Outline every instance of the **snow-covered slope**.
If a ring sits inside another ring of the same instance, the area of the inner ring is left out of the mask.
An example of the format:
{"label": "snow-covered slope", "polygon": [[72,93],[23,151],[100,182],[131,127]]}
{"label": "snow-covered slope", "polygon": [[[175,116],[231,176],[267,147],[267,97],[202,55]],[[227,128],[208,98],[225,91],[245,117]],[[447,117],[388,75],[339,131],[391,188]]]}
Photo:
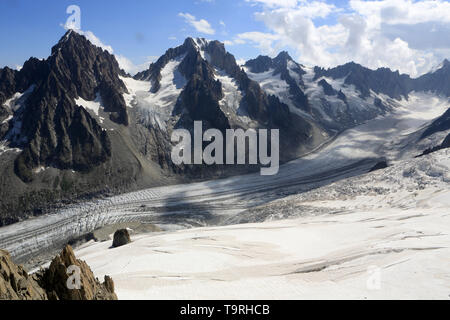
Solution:
{"label": "snow-covered slope", "polygon": [[[396,101],[384,95],[371,92],[371,96],[364,98],[361,97],[361,93],[353,86],[344,84],[346,78],[336,79],[322,77],[314,79],[315,75],[314,68],[305,68],[306,73],[303,78],[305,85],[305,92],[308,97],[312,107],[318,117],[318,120],[324,121],[330,125],[335,125],[335,122],[348,125],[361,123],[361,122],[372,118],[387,111],[383,108],[390,108],[395,107]],[[324,89],[319,83],[324,80],[330,85],[335,92],[335,95],[325,94]],[[376,103],[377,98],[383,103],[384,107]]]}
{"label": "snow-covered slope", "polygon": [[414,132],[442,114],[447,109],[446,100],[435,100],[433,108],[429,108],[432,96],[425,94],[419,94],[416,99],[411,99],[395,112],[375,119],[345,132],[315,152],[281,166],[278,175],[269,177],[253,174],[218,180],[174,186],[153,188],[68,207],[53,215],[41,217],[2,228],[0,234],[0,247],[7,249],[16,257],[23,258],[71,238],[80,236],[104,225],[127,221],[147,221],[160,225],[163,229],[198,226],[221,223],[250,208],[291,194],[304,192],[349,177],[366,173],[381,159],[387,158],[391,163],[403,159],[402,146]]}
{"label": "snow-covered slope", "polygon": [[[288,212],[298,219],[223,227],[195,229],[157,235],[134,236],[132,244],[116,249],[109,248],[110,243],[90,243],[77,251],[77,255],[88,262],[98,277],[108,274],[112,276],[120,299],[368,299],[447,299],[449,294],[450,244],[450,150],[444,150],[422,158],[403,162],[385,171],[380,171],[334,184],[299,196],[294,196],[253,209],[253,213],[264,212]],[[318,215],[311,215],[315,208],[325,209]]]}
{"label": "snow-covered slope", "polygon": [[183,89],[186,84],[186,80],[183,75],[179,72],[178,67],[186,55],[182,55],[169,61],[161,71],[161,79],[159,89],[155,92],[151,92],[152,82],[147,80],[138,80],[128,77],[120,77],[127,87],[128,93],[124,93],[124,98],[127,103],[127,106],[132,108],[137,107],[143,119],[148,123],[154,126],[157,126],[162,129],[166,129],[166,124],[171,116],[178,98]]}

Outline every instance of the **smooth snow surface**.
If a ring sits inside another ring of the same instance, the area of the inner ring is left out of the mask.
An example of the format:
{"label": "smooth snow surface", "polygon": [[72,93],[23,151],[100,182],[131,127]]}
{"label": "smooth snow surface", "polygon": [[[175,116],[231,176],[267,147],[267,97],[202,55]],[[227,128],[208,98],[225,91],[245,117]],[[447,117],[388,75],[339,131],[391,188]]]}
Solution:
{"label": "smooth snow surface", "polygon": [[186,80],[182,74],[178,70],[179,65],[184,60],[184,55],[174,60],[169,61],[166,65],[161,72],[161,80],[160,84],[161,88],[154,94],[150,94],[145,100],[148,102],[150,106],[154,106],[158,108],[170,108],[170,113],[173,109],[173,106],[182,90],[186,84]]}
{"label": "smooth snow surface", "polygon": [[[47,247],[73,237],[77,237],[105,225],[128,221],[139,221],[144,220],[158,225],[165,229],[182,228],[224,223],[247,209],[291,194],[304,192],[343,179],[368,172],[381,158],[387,158],[394,163],[403,159],[404,153],[400,150],[405,141],[409,141],[410,135],[435,118],[443,114],[447,107],[446,102],[426,94],[411,95],[411,99],[395,112],[377,118],[345,132],[319,151],[281,166],[278,175],[269,177],[252,174],[224,179],[173,186],[152,188],[95,201],[70,206],[53,215],[42,216],[2,228],[0,234],[0,247],[10,251],[14,257],[23,258]],[[433,108],[429,105],[434,101]],[[143,205],[147,206],[142,210]]]}
{"label": "smooth snow surface", "polygon": [[[91,243],[76,252],[77,256],[88,263],[99,278],[109,274],[114,280],[119,299],[355,299],[449,299],[450,285],[450,150],[445,150],[426,157],[403,162],[389,169],[339,182],[298,196],[293,196],[253,209],[253,212],[287,211],[298,219],[221,227],[193,229],[157,235],[134,236],[132,244],[116,249],[110,249],[110,243]],[[321,208],[325,213],[316,216],[309,213]]]}
{"label": "smooth snow surface", "polygon": [[97,94],[97,96],[95,100],[93,101],[87,101],[80,97],[77,99],[75,99],[75,103],[80,106],[81,106],[88,111],[92,111],[96,116],[99,116],[99,112],[102,107],[103,109],[102,105],[101,98],[99,94]]}
{"label": "smooth snow surface", "polygon": [[138,96],[144,96],[150,92],[151,87],[151,83],[150,81],[146,81],[136,80],[130,77],[125,77],[119,76],[126,86],[128,91],[128,95],[127,93],[124,94],[124,98],[128,107],[132,108],[135,107],[138,101]]}

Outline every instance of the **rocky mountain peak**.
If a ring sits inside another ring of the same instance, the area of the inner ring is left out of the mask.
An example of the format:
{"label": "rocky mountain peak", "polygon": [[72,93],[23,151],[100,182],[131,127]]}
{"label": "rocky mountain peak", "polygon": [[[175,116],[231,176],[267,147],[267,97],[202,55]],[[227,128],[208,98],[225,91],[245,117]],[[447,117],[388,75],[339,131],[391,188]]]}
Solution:
{"label": "rocky mountain peak", "polygon": [[[76,259],[73,249],[67,245],[58,256],[53,259],[48,269],[42,269],[34,274],[28,274],[22,266],[17,265],[13,262],[9,253],[0,249],[0,300],[8,299],[9,300],[118,300],[114,290],[114,281],[106,275],[103,284],[96,278],[87,264],[83,261]],[[69,278],[68,267],[76,267],[80,272],[80,287],[69,288],[67,285]]]}
{"label": "rocky mountain peak", "polygon": [[66,82],[71,81],[75,86],[67,88],[74,98],[79,97],[90,101],[95,99],[95,96],[103,82],[110,83],[118,91],[122,93],[126,91],[126,87],[118,76],[123,74],[114,56],[107,51],[94,45],[84,36],[70,29],[52,49],[52,54],[48,61],[49,66],[54,73],[58,76],[59,80]]}
{"label": "rocky mountain peak", "polygon": [[111,156],[110,143],[107,133],[103,130],[95,118],[85,109],[77,105],[75,100],[81,98],[87,101],[94,101],[97,97],[101,98],[103,108],[113,122],[122,125],[128,126],[128,115],[123,94],[127,89],[119,76],[123,74],[114,56],[108,52],[94,45],[84,36],[69,30],[53,48],[51,56],[46,61],[33,58],[28,60],[20,71],[2,71],[0,77],[7,78],[0,83],[9,87],[8,91],[0,86],[0,97],[8,98],[18,92],[22,93],[32,86],[32,91],[24,102],[21,109],[14,113],[9,128],[5,131],[5,135],[10,130],[15,130],[15,139],[9,143],[13,146],[22,148],[22,152],[15,161],[15,172],[24,182],[31,182],[33,178],[32,170],[40,166],[51,166],[61,169],[88,170],[108,160]]}
{"label": "rocky mountain peak", "polygon": [[38,277],[29,275],[28,274],[23,267],[14,263],[9,252],[0,249],[0,300],[46,300],[48,299],[46,291],[38,285]]}
{"label": "rocky mountain peak", "polygon": [[252,59],[246,62],[245,66],[253,73],[261,73],[269,71],[270,69],[274,69],[274,74],[279,74],[285,72],[289,69],[294,72],[301,76],[305,73],[300,64],[296,63],[287,51],[282,51],[273,59],[268,56],[259,56],[255,59]]}
{"label": "rocky mountain peak", "polygon": [[370,96],[371,90],[377,93],[383,93],[395,99],[400,99],[403,97],[407,97],[411,89],[410,76],[402,75],[397,71],[393,71],[388,68],[380,68],[376,70],[372,70],[354,62],[350,62],[343,65],[328,69],[325,69],[317,67],[314,69],[315,73],[314,80],[320,79],[322,77],[328,77],[334,79],[345,79],[345,85],[353,85],[360,93],[360,97],[364,99]]}
{"label": "rocky mountain peak", "polygon": [[[77,259],[71,247],[67,245],[62,251],[60,255],[56,256],[52,261],[48,269],[42,272],[39,277],[39,282],[44,289],[48,292],[48,296],[50,300],[118,300],[114,290],[114,283],[110,277],[106,276],[102,284],[94,275],[87,263]],[[80,277],[80,284],[79,288],[68,288],[67,284],[69,276],[67,269],[74,266],[78,268]]]}
{"label": "rocky mountain peak", "polygon": [[444,95],[448,97],[450,96],[450,86],[448,86],[450,79],[450,61],[446,59],[439,65],[430,72],[416,79],[413,79],[414,82],[413,85],[414,90],[419,91],[429,91]]}
{"label": "rocky mountain peak", "polygon": [[269,71],[273,66],[273,60],[268,56],[259,55],[256,59],[253,59],[249,60],[245,63],[245,67],[247,67],[251,73],[261,73]]}
{"label": "rocky mountain peak", "polygon": [[197,51],[202,50],[202,45],[203,47],[206,41],[202,41],[202,39],[198,38],[187,37],[184,42],[182,46],[185,51]]}
{"label": "rocky mountain peak", "polygon": [[286,63],[289,61],[294,61],[287,51],[282,51],[273,59],[275,62]]}

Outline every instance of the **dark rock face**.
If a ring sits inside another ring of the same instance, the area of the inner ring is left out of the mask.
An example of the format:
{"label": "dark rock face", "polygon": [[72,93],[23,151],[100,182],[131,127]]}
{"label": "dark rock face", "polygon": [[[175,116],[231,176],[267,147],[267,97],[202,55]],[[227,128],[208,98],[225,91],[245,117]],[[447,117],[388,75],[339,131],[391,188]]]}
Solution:
{"label": "dark rock face", "polygon": [[331,85],[324,79],[321,80],[317,83],[323,88],[325,95],[330,96],[335,96],[337,93]]}
{"label": "dark rock face", "polygon": [[223,97],[222,87],[220,82],[215,80],[214,75],[214,70],[210,64],[202,57],[192,39],[188,38],[184,44],[188,49],[186,56],[179,66],[180,71],[188,81],[178,100],[178,102],[172,114],[181,116],[176,126],[191,129],[194,121],[203,121],[206,128],[216,128],[223,131],[231,127],[227,118],[219,106],[219,102]]}
{"label": "dark rock face", "polygon": [[339,90],[338,94],[338,98],[344,102],[345,103],[347,103],[347,99],[346,95],[341,91],[343,90]]}
{"label": "dark rock face", "polygon": [[[219,106],[219,102],[223,97],[223,90],[220,82],[215,80],[215,70],[222,70],[236,81],[243,94],[242,106],[250,117],[265,127],[288,128],[292,120],[289,116],[289,111],[286,105],[282,104],[277,97],[270,97],[260,88],[259,84],[251,80],[247,75],[237,64],[234,56],[227,52],[224,45],[217,41],[207,41],[203,39],[197,39],[187,38],[182,46],[167,51],[158,61],[151,65],[149,69],[136,75],[134,79],[143,80],[150,80],[154,83],[151,91],[156,92],[160,87],[161,71],[170,60],[183,57],[178,69],[186,79],[187,83],[179,98],[174,111],[174,116],[181,116],[176,127],[192,129],[193,121],[203,121],[205,126],[204,130],[211,128],[216,128],[222,131],[231,127],[230,121]],[[287,70],[287,62],[290,58],[287,53],[283,53],[273,61],[278,66],[276,70],[292,81]],[[200,51],[206,52],[207,58],[202,57]],[[293,86],[294,90],[300,90],[298,85]],[[302,74],[302,70],[298,67],[297,73]]]}
{"label": "dark rock face", "polygon": [[443,149],[450,148],[450,134],[448,135],[446,136],[448,137],[446,137],[441,145],[441,146]]}
{"label": "dark rock face", "polygon": [[[54,258],[49,268],[40,272],[38,281],[42,287],[46,290],[49,300],[118,300],[114,290],[114,283],[110,277],[105,276],[104,283],[100,283],[98,279],[94,277],[94,275],[88,265],[83,261],[76,259],[73,250],[70,246],[66,246],[60,255]],[[69,277],[68,268],[72,266],[78,267],[80,274],[80,286],[78,290],[75,282],[73,288],[69,288],[68,283],[71,283]]]}
{"label": "dark rock face", "polygon": [[292,70],[300,76],[304,75],[306,73],[299,64],[294,61],[286,51],[282,51],[278,56],[273,59],[267,56],[259,56],[255,59],[252,59],[246,62],[245,66],[253,73],[261,73],[269,71],[271,69],[275,69],[275,73],[279,74],[288,68],[289,61],[294,67]]}
{"label": "dark rock face", "polygon": [[444,149],[450,148],[450,134],[443,140],[442,144],[432,148],[429,148],[422,153],[421,155],[417,156],[418,157],[424,156]]}
{"label": "dark rock face", "polygon": [[435,133],[442,131],[450,130],[450,107],[444,114],[433,122],[424,132],[421,137],[421,139],[423,139]]}
{"label": "dark rock face", "polygon": [[130,243],[131,241],[131,239],[129,233],[127,229],[123,229],[116,231],[114,234],[113,243],[113,247],[116,248]]}
{"label": "dark rock face", "polygon": [[38,285],[38,278],[34,275],[30,275],[20,266],[14,264],[9,253],[0,249],[0,300],[46,300],[48,299],[46,291]]}
{"label": "dark rock face", "polygon": [[128,125],[128,117],[125,102],[121,94],[127,90],[119,77],[122,73],[115,58],[107,52],[91,44],[87,39],[73,31],[68,31],[58,44],[52,48],[52,54],[47,60],[29,59],[20,71],[15,71],[5,68],[0,71],[0,102],[8,98],[15,92],[23,92],[33,85],[34,89],[23,107],[15,113],[12,123],[21,123],[22,131],[10,142],[11,146],[24,148],[15,161],[15,172],[25,182],[30,182],[33,178],[32,170],[40,166],[52,166],[62,169],[70,169],[87,171],[109,159],[111,155],[111,144],[107,133],[85,109],[77,106],[74,100],[80,97],[88,101],[94,101],[99,94],[106,111],[110,113],[111,120],[119,124]]}
{"label": "dark rock face", "polygon": [[[194,121],[203,121],[203,131],[212,128],[218,129],[224,133],[226,129],[237,128],[247,129],[246,124],[239,122],[235,114],[224,111],[219,103],[224,97],[224,89],[220,81],[216,80],[216,74],[225,74],[234,80],[243,96],[238,109],[248,116],[257,128],[280,129],[280,140],[284,147],[294,150],[308,140],[311,135],[312,125],[297,115],[291,114],[288,106],[282,103],[277,97],[268,95],[262,89],[257,82],[250,79],[244,70],[239,67],[233,55],[227,52],[224,45],[217,41],[187,38],[181,46],[169,50],[145,71],[138,74],[133,78],[140,80],[149,80],[153,83],[151,91],[155,93],[160,89],[161,71],[172,60],[177,59],[180,63],[177,70],[185,77],[186,83],[177,101],[171,117],[175,122],[173,129],[182,128],[192,132]],[[291,72],[297,73],[300,80],[304,72],[298,64],[294,63],[287,53],[281,53],[276,59],[270,59],[271,67],[275,67],[277,73],[291,84],[291,91],[300,107],[307,108],[307,100],[299,86],[296,79],[291,77]],[[168,157],[167,153],[160,153],[165,148],[159,148],[156,161],[162,162],[164,167],[171,167],[165,162]],[[158,141],[171,140],[151,127],[152,135],[159,137]],[[193,170],[197,174],[202,174],[193,168],[188,167],[182,169],[183,173]],[[282,154],[283,160],[287,160],[291,155],[290,150]],[[180,168],[173,168],[178,173]]]}
{"label": "dark rock face", "polygon": [[371,168],[369,172],[372,172],[388,168],[389,167],[388,164],[386,160],[382,161],[381,161],[376,164],[373,168]]}
{"label": "dark rock face", "polygon": [[450,86],[447,85],[450,81],[450,61],[444,60],[441,67],[436,71],[425,74],[418,78],[412,78],[407,75],[392,71],[388,68],[380,68],[376,70],[371,70],[353,62],[326,70],[318,67],[315,68],[315,78],[316,80],[324,76],[339,79],[345,78],[345,84],[350,85],[354,85],[357,90],[361,92],[361,97],[364,98],[370,96],[370,89],[377,93],[383,93],[394,99],[407,98],[411,91],[428,91],[450,97]]}
{"label": "dark rock face", "polygon": [[429,73],[422,76],[414,80],[414,89],[417,91],[429,91],[444,95],[448,97],[450,96],[450,86],[448,85],[450,82],[450,63],[446,58],[442,64],[440,69],[439,69],[434,72]]}
{"label": "dark rock face", "polygon": [[[67,246],[60,255],[53,259],[49,268],[30,275],[21,267],[13,263],[8,252],[0,250],[0,300],[118,300],[114,290],[114,281],[106,275],[104,283],[100,283],[94,276],[88,265],[83,261],[77,260],[71,247]],[[75,285],[73,290],[66,285],[70,282],[67,268],[75,266],[79,269],[80,285],[78,290]]]}
{"label": "dark rock face", "polygon": [[17,71],[11,69],[7,67],[0,69],[0,105],[4,105],[2,104],[11,96],[15,93],[16,81],[16,77]]}
{"label": "dark rock face", "polygon": [[245,66],[249,68],[250,72],[255,73],[261,73],[269,71],[273,66],[273,61],[270,57],[266,56],[261,56],[261,55],[254,59],[250,60],[246,62]]}
{"label": "dark rock face", "polygon": [[[420,137],[420,139],[424,139],[438,132],[450,130],[450,109],[448,109],[443,115],[430,124]],[[426,150],[420,155],[417,157],[420,157],[443,149],[450,148],[450,133],[443,141],[440,145],[431,148],[431,147]]]}

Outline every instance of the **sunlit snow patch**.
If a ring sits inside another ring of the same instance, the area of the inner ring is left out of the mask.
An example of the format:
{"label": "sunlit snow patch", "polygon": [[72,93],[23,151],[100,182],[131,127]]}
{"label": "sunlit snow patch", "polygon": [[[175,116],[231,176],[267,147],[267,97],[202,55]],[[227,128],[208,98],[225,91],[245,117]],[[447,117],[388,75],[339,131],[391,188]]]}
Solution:
{"label": "sunlit snow patch", "polygon": [[[274,69],[272,68],[265,72],[259,73],[252,73],[248,68],[244,67],[245,71],[251,80],[258,82],[260,86],[267,94],[275,96],[279,98],[282,103],[286,104],[291,112],[303,117],[309,118],[310,116],[295,106],[293,102],[289,84],[285,81],[281,79],[281,74],[274,75]],[[291,70],[290,71],[291,77],[294,73],[297,75],[293,78],[298,82],[301,78],[296,73]]]}
{"label": "sunlit snow patch", "polygon": [[179,96],[184,88],[187,82],[183,75],[179,72],[178,68],[185,56],[185,54],[168,62],[161,71],[161,76],[160,87],[158,91],[154,93],[150,92],[152,85],[152,81],[142,81],[129,78],[121,77],[121,80],[126,84],[129,94],[123,94],[128,107],[137,107],[145,121],[155,126],[165,129],[165,123],[170,117],[172,113]]}
{"label": "sunlit snow patch", "polygon": [[149,105],[150,107],[154,107],[162,109],[167,108],[171,108],[167,112],[171,113],[178,97],[182,91],[187,82],[183,75],[179,72],[178,68],[185,56],[185,54],[173,60],[169,61],[161,71],[161,75],[160,88],[156,93],[152,93],[144,99]]}
{"label": "sunlit snow patch", "polygon": [[240,108],[241,103],[243,96],[242,91],[240,90],[236,80],[231,77],[224,71],[220,70],[216,70],[215,79],[220,81],[222,85],[222,89],[224,96],[219,102],[219,104],[223,111],[228,115],[232,113],[239,117],[239,119],[245,123],[251,122],[251,120],[246,112]]}

